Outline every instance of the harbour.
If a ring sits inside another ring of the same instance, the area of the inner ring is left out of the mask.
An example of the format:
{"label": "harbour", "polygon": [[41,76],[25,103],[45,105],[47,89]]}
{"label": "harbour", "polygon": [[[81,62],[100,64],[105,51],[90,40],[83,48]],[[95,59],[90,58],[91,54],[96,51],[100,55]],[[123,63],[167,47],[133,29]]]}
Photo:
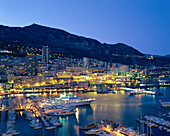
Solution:
{"label": "harbour", "polygon": [[97,136],[170,136],[170,45],[170,38],[168,38],[170,31],[169,19],[170,15],[170,4],[168,0],[152,0],[148,2],[148,0],[137,1],[133,0],[128,1],[124,0],[98,0],[72,1],[68,0],[60,1],[43,1],[39,2],[31,0],[27,2],[7,0],[0,3],[0,10],[4,14],[0,15],[2,21],[0,25],[0,136],[86,136],[90,135]]}
{"label": "harbour", "polygon": [[[136,118],[140,118],[141,114],[144,116],[148,115],[149,116],[154,116],[158,117],[163,118],[167,121],[170,121],[170,119],[167,114],[169,113],[169,108],[163,108],[159,100],[166,101],[170,99],[170,88],[160,88],[160,92],[164,94],[160,96],[150,95],[142,95],[144,94],[130,96],[128,92],[121,90],[114,93],[110,92],[106,94],[98,94],[95,92],[81,93],[77,92],[73,93],[78,97],[85,98],[96,98],[90,105],[82,106],[77,106],[75,114],[63,116],[54,116],[62,123],[62,127],[55,127],[51,129],[45,129],[49,126],[50,122],[46,123],[46,119],[42,119],[41,114],[38,118],[41,123],[41,129],[34,129],[30,127],[30,121],[26,120],[26,117],[22,109],[15,111],[16,115],[16,123],[15,127],[17,131],[22,135],[26,134],[31,136],[32,135],[54,135],[58,136],[73,135],[81,136],[85,135],[85,132],[79,129],[82,126],[84,126],[93,122],[99,122],[104,119],[116,121],[119,124],[127,127],[131,127],[136,131],[139,127],[140,132],[142,128],[139,122],[136,121]],[[32,94],[28,95],[30,96],[34,95],[37,99],[46,99],[44,100],[50,99],[50,100],[58,98],[62,93],[47,93],[41,94],[36,95]],[[169,133],[165,131],[160,130],[159,127],[151,127],[152,135],[159,135],[157,136],[164,135],[169,135]],[[1,124],[4,122],[6,125],[7,117],[6,115],[5,120],[1,120]],[[145,135],[147,132],[147,128],[145,125],[144,129]],[[17,97],[21,98],[27,97],[27,95],[19,96]],[[0,116],[4,116],[4,112],[2,112]],[[20,129],[22,125],[24,125],[24,129]],[[3,126],[5,129],[6,127],[4,124]],[[15,97],[15,93],[14,95],[11,97]],[[8,113],[8,109],[6,114]],[[166,114],[166,116],[162,115]]]}

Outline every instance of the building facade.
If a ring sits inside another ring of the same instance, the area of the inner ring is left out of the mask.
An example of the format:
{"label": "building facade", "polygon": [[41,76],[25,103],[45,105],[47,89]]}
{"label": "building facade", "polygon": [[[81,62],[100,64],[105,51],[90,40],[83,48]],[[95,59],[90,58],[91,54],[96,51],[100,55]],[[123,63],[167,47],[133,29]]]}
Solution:
{"label": "building facade", "polygon": [[85,57],[83,57],[83,65],[84,67],[88,67],[89,63],[89,58]]}
{"label": "building facade", "polygon": [[26,75],[31,76],[36,76],[37,74],[37,70],[38,66],[37,57],[33,55],[28,55],[24,58],[26,59],[25,62],[25,71],[23,72],[26,72]]}
{"label": "building facade", "polygon": [[48,46],[43,46],[42,51],[42,62],[45,63],[49,63],[49,50]]}

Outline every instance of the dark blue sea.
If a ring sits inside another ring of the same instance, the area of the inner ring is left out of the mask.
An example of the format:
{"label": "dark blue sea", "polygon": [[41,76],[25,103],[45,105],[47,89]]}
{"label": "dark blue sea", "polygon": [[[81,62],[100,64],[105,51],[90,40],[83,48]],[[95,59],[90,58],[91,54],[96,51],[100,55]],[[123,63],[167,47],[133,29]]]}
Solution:
{"label": "dark blue sea", "polygon": [[[75,93],[73,94],[84,98],[96,98],[96,102],[95,100],[91,105],[78,107],[78,111],[75,115],[63,117],[60,117],[60,120],[63,124],[63,126],[55,129],[53,130],[46,130],[44,126],[43,125],[43,129],[37,130],[35,130],[29,126],[30,121],[26,120],[25,115],[21,111],[17,113],[16,126],[16,130],[19,131],[21,136],[83,136],[85,135],[83,131],[79,130],[79,126],[82,126],[88,124],[92,122],[101,121],[102,119],[106,119],[114,121],[120,123],[120,124],[128,127],[132,127],[137,130],[137,128],[141,129],[140,126],[141,126],[137,121],[136,123],[136,118],[147,115],[152,115],[163,118],[170,121],[170,118],[164,117],[161,116],[166,112],[170,112],[170,109],[167,109],[168,111],[165,109],[161,107],[159,100],[165,100],[170,101],[170,88],[163,88],[163,87],[158,89],[162,94],[163,92],[163,96],[143,95],[129,96],[128,92],[120,91],[116,92],[116,94],[111,93],[105,94],[96,94],[95,92],[83,93]],[[166,136],[170,135],[166,131],[162,131],[157,128],[152,128],[152,132],[151,135],[154,136]],[[50,98],[59,97],[60,93],[56,94],[57,93],[53,94],[36,94],[37,97]],[[145,128],[145,134],[146,132],[146,126]]]}

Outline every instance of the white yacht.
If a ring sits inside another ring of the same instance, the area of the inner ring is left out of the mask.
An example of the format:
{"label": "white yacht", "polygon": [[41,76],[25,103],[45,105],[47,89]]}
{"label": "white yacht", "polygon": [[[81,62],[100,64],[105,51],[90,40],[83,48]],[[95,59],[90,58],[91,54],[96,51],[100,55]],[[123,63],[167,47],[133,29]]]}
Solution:
{"label": "white yacht", "polygon": [[98,132],[102,130],[100,129],[92,129],[84,133],[87,135],[94,135]]}
{"label": "white yacht", "polygon": [[170,107],[170,102],[163,101],[165,102],[160,101],[161,105],[164,107]]}
{"label": "white yacht", "polygon": [[79,106],[86,105],[90,105],[91,103],[92,102],[96,99],[94,98],[90,98],[86,99],[79,97],[78,98],[75,94],[74,96],[68,95],[64,92],[64,94],[61,94],[59,99],[58,97],[56,100],[59,101],[64,104],[71,106]]}

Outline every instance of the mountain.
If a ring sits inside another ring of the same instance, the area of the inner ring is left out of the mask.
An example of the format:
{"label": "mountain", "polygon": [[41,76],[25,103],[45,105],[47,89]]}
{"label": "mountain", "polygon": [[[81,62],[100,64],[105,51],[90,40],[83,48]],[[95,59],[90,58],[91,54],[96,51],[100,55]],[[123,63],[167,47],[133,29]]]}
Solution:
{"label": "mountain", "polygon": [[31,24],[33,25],[22,27],[11,27],[0,25],[0,48],[14,50],[14,48],[7,46],[10,45],[15,45],[27,47],[32,48],[30,47],[42,48],[42,45],[49,45],[50,49],[53,53],[59,53],[64,55],[65,56],[72,56],[80,58],[85,57],[83,56],[98,59],[100,60],[113,62],[127,64],[137,64],[141,65],[143,64],[150,65],[150,63],[154,64],[154,61],[152,62],[143,56],[145,55],[134,48],[122,43],[112,44],[110,44],[102,43],[94,39],[84,37],[71,34],[63,30],[48,27],[39,25],[37,24]]}
{"label": "mountain", "polygon": [[170,58],[170,54],[169,54],[164,57],[166,57]]}

